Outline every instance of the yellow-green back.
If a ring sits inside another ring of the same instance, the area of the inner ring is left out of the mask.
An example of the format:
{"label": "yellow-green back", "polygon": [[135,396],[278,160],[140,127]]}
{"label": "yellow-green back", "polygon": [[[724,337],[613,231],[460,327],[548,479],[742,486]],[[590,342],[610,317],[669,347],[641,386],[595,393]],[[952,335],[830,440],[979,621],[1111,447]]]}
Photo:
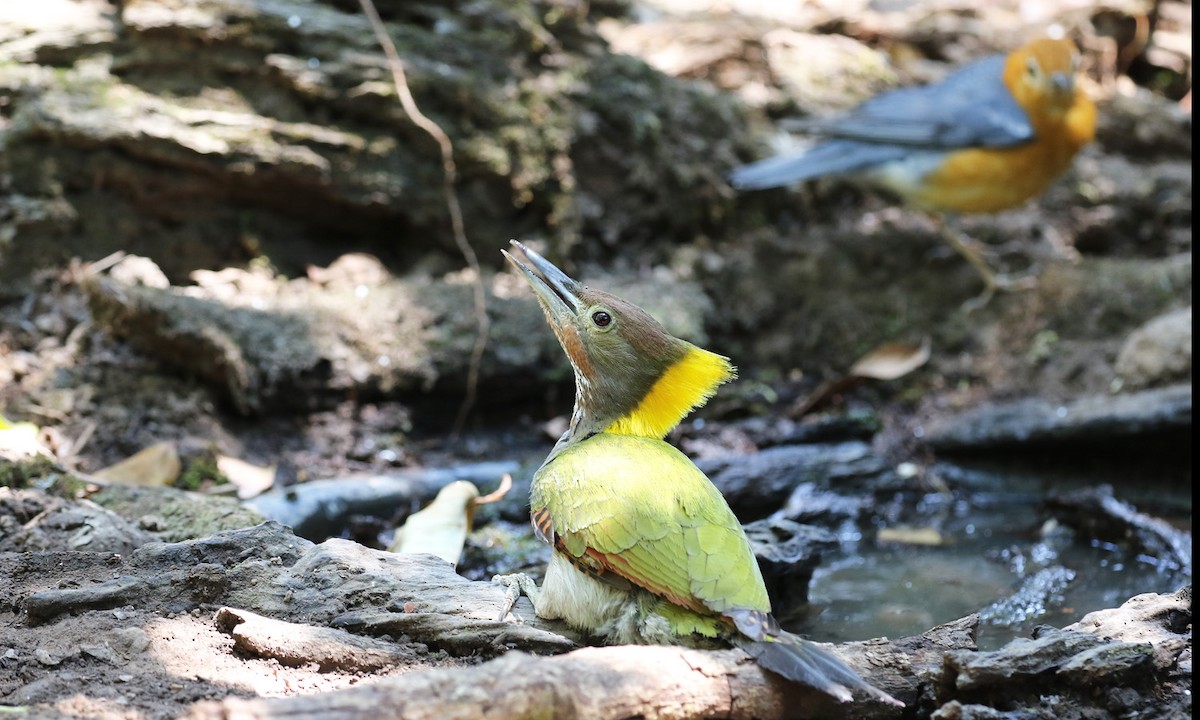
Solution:
{"label": "yellow-green back", "polygon": [[544,508],[553,520],[553,529],[566,553],[598,563],[601,567],[681,606],[698,612],[723,613],[731,609],[770,610],[769,601],[759,567],[739,522],[716,487],[685,455],[661,440],[602,432],[566,448],[536,473],[530,502],[535,513]]}

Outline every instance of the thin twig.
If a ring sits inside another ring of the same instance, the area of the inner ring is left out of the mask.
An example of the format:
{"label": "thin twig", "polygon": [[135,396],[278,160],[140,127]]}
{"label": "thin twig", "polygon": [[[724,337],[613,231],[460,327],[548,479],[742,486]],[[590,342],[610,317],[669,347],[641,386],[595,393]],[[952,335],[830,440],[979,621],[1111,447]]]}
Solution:
{"label": "thin twig", "polygon": [[460,205],[456,190],[457,172],[450,138],[437,124],[422,113],[411,94],[399,54],[378,13],[372,0],[359,1],[387,58],[397,95],[402,107],[413,123],[433,137],[440,147],[443,169],[443,190],[450,217],[454,239],[467,263],[474,273],[474,300],[478,333],[469,362],[466,393],[451,433],[455,437],[462,431],[468,413],[475,402],[480,368],[491,325],[487,317],[486,298],[481,270],[476,254],[467,239]]}

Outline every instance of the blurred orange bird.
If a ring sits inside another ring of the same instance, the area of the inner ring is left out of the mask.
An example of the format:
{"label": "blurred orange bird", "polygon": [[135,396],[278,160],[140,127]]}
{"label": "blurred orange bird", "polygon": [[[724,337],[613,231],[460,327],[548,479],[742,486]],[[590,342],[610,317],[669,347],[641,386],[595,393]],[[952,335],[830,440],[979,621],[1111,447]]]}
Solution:
{"label": "blurred orange bird", "polygon": [[[842,116],[803,124],[803,131],[827,138],[805,151],[772,157],[733,170],[729,180],[738,189],[772,188],[826,176],[854,177],[897,194],[908,206],[934,213],[992,213],[1018,206],[1043,192],[1068,169],[1078,151],[1095,137],[1096,107],[1076,83],[1080,57],[1075,44],[1066,39],[1038,38],[1008,53],[985,58],[956,70],[939,83],[889,91],[873,97]],[[1014,286],[1007,277],[997,275],[954,229],[942,226],[943,236],[977,269],[987,288],[974,304],[985,303],[995,290]]]}

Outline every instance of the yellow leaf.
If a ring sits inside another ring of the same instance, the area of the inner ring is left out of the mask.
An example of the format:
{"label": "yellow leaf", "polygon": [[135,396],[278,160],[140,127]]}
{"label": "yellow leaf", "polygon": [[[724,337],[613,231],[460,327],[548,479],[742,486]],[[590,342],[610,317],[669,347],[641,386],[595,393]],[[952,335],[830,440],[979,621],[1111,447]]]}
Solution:
{"label": "yellow leaf", "polygon": [[150,446],[122,461],[94,473],[93,477],[99,481],[120,484],[138,486],[162,486],[169,485],[175,481],[181,470],[181,464],[174,445],[168,442],[161,442]]}
{"label": "yellow leaf", "polygon": [[36,424],[28,422],[10,422],[4,416],[0,415],[0,455],[15,460],[38,455],[51,455],[50,451],[40,442],[40,429]]}

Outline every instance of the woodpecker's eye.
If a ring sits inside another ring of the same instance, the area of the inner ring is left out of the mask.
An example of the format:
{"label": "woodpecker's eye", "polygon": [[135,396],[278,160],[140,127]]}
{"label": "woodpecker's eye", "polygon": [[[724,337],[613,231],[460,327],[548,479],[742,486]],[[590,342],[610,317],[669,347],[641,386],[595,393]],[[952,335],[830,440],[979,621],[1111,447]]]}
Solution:
{"label": "woodpecker's eye", "polygon": [[591,317],[594,324],[598,327],[603,328],[609,326],[612,322],[612,317],[607,311],[599,310],[593,313]]}

